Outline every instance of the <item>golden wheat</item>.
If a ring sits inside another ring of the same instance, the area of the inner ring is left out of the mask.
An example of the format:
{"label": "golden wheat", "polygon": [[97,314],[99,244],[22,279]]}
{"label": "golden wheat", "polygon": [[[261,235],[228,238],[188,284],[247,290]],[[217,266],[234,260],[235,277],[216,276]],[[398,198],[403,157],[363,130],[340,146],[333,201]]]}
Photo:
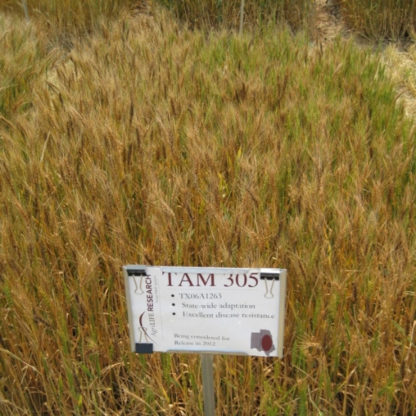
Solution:
{"label": "golden wheat", "polygon": [[[415,292],[415,130],[396,101],[394,90],[377,60],[343,40],[311,54],[306,35],[270,28],[240,37],[223,32],[210,33],[187,30],[159,9],[152,18],[123,14],[116,20],[99,23],[88,38],[73,38],[72,49],[52,48],[40,33],[43,23],[32,22],[25,26],[17,17],[1,18],[0,25],[6,34],[0,40],[8,65],[0,64],[0,72],[13,80],[0,88],[0,310],[0,409],[2,414],[101,414],[198,415],[202,409],[198,358],[191,355],[130,355],[121,265],[129,263],[195,265],[288,267],[289,279],[284,360],[216,356],[216,387],[218,414],[255,415],[286,414],[413,414],[416,407]],[[30,61],[31,71],[10,67],[24,58]]]}

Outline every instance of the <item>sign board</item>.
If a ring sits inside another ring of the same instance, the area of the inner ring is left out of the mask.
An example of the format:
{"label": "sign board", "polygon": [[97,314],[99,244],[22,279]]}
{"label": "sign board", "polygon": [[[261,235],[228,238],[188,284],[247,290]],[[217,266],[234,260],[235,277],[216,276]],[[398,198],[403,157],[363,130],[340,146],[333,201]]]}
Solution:
{"label": "sign board", "polygon": [[285,307],[286,279],[286,269],[246,268],[216,268],[148,266],[138,265],[123,266],[128,310],[131,346],[133,352],[141,353],[164,352],[180,352],[236,354],[268,357],[275,356],[282,357]]}

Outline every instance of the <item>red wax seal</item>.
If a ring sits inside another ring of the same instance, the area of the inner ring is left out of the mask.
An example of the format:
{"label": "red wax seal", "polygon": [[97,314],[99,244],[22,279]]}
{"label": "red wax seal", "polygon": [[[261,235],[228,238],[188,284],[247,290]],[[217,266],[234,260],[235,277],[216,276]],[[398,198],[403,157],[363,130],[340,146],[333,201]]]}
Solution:
{"label": "red wax seal", "polygon": [[273,344],[273,342],[271,336],[267,334],[263,336],[261,341],[261,345],[264,351],[268,351],[272,348]]}

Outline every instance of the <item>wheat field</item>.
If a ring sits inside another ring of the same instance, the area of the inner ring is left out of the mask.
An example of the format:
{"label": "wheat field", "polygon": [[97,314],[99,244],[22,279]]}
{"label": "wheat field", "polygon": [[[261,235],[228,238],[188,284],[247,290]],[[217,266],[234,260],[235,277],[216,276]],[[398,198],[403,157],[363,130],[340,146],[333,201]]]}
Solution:
{"label": "wheat field", "polygon": [[358,31],[362,36],[372,39],[388,39],[401,40],[412,39],[414,42],[416,31],[416,2],[413,0],[331,0],[338,7],[346,23],[351,27]]}
{"label": "wheat field", "polygon": [[416,165],[414,124],[398,101],[395,89],[378,57],[341,38],[323,48],[311,48],[307,32],[269,24],[240,35],[223,29],[209,31],[188,27],[163,8],[154,6],[149,14],[133,12],[130,5],[109,17],[106,10],[87,29],[72,31],[32,14],[30,21],[6,8],[0,15],[0,336],[0,415],[200,415],[203,407],[198,355],[130,354],[122,264],[258,267],[283,267],[288,269],[287,309],[284,359],[215,356],[215,384],[218,415],[414,415],[416,411],[416,261],[415,205]]}

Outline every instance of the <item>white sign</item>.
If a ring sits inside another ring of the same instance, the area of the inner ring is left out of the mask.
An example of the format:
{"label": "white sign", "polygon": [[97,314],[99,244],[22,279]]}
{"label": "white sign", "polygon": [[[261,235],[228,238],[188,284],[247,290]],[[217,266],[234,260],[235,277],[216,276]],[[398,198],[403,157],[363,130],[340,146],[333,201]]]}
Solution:
{"label": "white sign", "polygon": [[123,266],[124,271],[131,344],[132,351],[140,353],[163,352],[198,352],[251,355],[268,357],[275,356],[282,357],[285,307],[286,273],[285,269],[168,267],[151,267],[140,265]]}

